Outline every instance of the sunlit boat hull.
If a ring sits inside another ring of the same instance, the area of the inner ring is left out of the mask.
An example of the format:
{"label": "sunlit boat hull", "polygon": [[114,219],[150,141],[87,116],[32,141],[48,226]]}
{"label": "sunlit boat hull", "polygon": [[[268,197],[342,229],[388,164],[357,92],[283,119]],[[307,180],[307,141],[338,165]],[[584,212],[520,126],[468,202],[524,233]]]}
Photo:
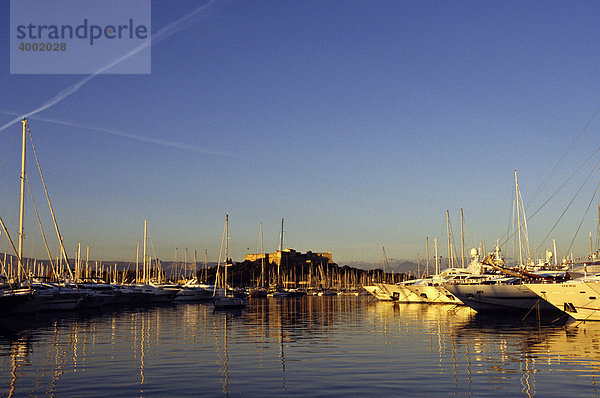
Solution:
{"label": "sunlit boat hull", "polygon": [[462,305],[463,303],[451,293],[442,285],[437,286],[427,285],[407,285],[406,288],[412,293],[420,298],[423,302],[431,304],[457,304]]}
{"label": "sunlit boat hull", "polygon": [[555,311],[555,307],[543,300],[524,285],[482,285],[480,284],[468,285],[455,284],[457,285],[446,285],[445,288],[452,294],[468,306],[479,312],[493,311],[512,312],[526,312],[537,307],[541,311]]}
{"label": "sunlit boat hull", "polygon": [[391,296],[393,300],[399,303],[422,303],[426,301],[420,296],[414,293],[409,287],[409,285],[401,284],[383,284],[384,288],[389,291]]}
{"label": "sunlit boat hull", "polygon": [[556,309],[564,312],[576,320],[583,321],[600,321],[600,282],[564,282],[566,283],[546,284],[527,284],[526,287],[545,301],[549,303]]}
{"label": "sunlit boat hull", "polygon": [[393,299],[391,293],[382,285],[384,284],[375,284],[377,285],[372,285],[362,286],[365,290],[376,298],[381,301],[392,301]]}

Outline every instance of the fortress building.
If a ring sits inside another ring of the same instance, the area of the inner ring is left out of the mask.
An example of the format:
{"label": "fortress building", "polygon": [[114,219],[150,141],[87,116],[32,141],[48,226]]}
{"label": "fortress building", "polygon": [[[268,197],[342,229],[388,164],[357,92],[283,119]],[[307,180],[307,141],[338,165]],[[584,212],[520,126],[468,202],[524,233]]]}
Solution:
{"label": "fortress building", "polygon": [[316,252],[308,251],[305,253],[297,252],[296,250],[288,248],[282,251],[278,250],[273,253],[269,253],[247,254],[245,257],[245,261],[249,261],[253,262],[261,260],[264,256],[266,264],[272,263],[279,265],[297,264],[309,262],[313,264],[334,264],[331,251],[327,252]]}

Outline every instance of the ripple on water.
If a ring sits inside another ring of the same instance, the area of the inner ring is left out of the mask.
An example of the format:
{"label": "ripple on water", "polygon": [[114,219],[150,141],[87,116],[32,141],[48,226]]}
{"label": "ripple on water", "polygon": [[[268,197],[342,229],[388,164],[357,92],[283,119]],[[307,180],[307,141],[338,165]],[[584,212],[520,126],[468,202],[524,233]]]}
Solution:
{"label": "ripple on water", "polygon": [[596,379],[600,363],[600,325],[590,323],[575,327],[562,325],[527,323],[508,318],[490,319],[475,314],[468,309],[448,306],[409,305],[375,302],[352,296],[310,297],[285,300],[254,300],[244,312],[214,313],[210,305],[192,303],[150,308],[127,308],[89,313],[47,314],[26,319],[5,320],[0,335],[0,395],[113,396],[354,396],[531,396],[560,396],[564,392],[586,395],[596,395]]}

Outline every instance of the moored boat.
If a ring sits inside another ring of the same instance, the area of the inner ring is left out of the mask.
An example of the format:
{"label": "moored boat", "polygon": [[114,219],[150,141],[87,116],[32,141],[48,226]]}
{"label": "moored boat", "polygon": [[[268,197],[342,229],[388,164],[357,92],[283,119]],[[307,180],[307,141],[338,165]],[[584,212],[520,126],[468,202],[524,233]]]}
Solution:
{"label": "moored boat", "polygon": [[526,312],[538,306],[540,311],[550,311],[554,310],[553,306],[541,299],[523,284],[521,284],[519,278],[503,278],[495,281],[495,284],[463,284],[447,285],[446,289],[468,306],[479,312],[489,311],[502,312]]}
{"label": "moored boat", "polygon": [[[247,299],[230,294],[227,285],[227,270],[230,265],[228,254],[228,244],[229,240],[228,229],[228,215],[226,215],[225,230],[223,235],[225,242],[225,253],[224,276],[222,295],[217,295],[217,282],[215,282],[213,297],[213,305],[215,310],[224,309],[228,309],[243,308],[247,306]],[[220,258],[217,267],[216,277],[218,278],[219,272],[218,270],[220,262]]]}
{"label": "moored boat", "polygon": [[274,292],[269,292],[267,295],[267,297],[278,298],[285,298],[289,296],[289,292],[285,291],[272,291]]}
{"label": "moored boat", "polygon": [[575,279],[567,282],[548,284],[541,283],[537,284],[525,284],[524,286],[543,301],[548,303],[556,310],[561,311],[578,321],[600,321],[600,275],[597,275],[593,278],[589,278]]}
{"label": "moored boat", "polygon": [[14,313],[16,308],[20,307],[24,305],[29,302],[33,301],[33,290],[26,288],[14,289],[5,289],[0,289],[0,318]]}
{"label": "moored boat", "polygon": [[247,301],[243,298],[231,296],[225,296],[223,297],[217,297],[213,298],[213,302],[214,308],[218,310],[221,309],[232,309],[243,308],[247,306]]}
{"label": "moored boat", "polygon": [[393,300],[392,296],[390,292],[385,286],[384,284],[375,284],[371,285],[362,286],[368,293],[372,295],[376,298],[381,301],[391,301]]}
{"label": "moored boat", "polygon": [[176,294],[173,300],[176,301],[206,301],[211,300],[212,296],[212,291],[198,285],[188,284],[190,285],[183,285],[180,289]]}

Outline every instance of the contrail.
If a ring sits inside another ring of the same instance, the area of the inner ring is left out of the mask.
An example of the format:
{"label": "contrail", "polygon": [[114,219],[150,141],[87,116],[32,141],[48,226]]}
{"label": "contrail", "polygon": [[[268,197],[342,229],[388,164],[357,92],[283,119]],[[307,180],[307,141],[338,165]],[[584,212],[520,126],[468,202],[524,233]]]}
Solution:
{"label": "contrail", "polygon": [[14,119],[0,127],[0,132],[25,118],[34,115],[51,107],[62,101],[62,100],[78,91],[85,84],[98,75],[148,47],[161,41],[171,36],[184,28],[182,24],[186,22],[201,12],[206,10],[218,0],[211,0],[210,2],[197,8],[190,13],[165,26],[155,33],[146,41],[139,46],[105,66],[97,70],[92,74],[84,78],[78,82],[62,90],[55,96],[39,107]]}
{"label": "contrail", "polygon": [[[233,158],[238,158],[231,154],[211,150],[196,146],[183,143],[173,142],[139,135],[122,131],[115,129],[103,127],[85,123],[80,123],[71,121],[40,117],[41,116],[33,116],[29,119],[66,126],[90,130],[135,140],[147,143],[149,143],[184,150]],[[16,115],[18,113],[0,109],[0,114],[11,115]]]}

